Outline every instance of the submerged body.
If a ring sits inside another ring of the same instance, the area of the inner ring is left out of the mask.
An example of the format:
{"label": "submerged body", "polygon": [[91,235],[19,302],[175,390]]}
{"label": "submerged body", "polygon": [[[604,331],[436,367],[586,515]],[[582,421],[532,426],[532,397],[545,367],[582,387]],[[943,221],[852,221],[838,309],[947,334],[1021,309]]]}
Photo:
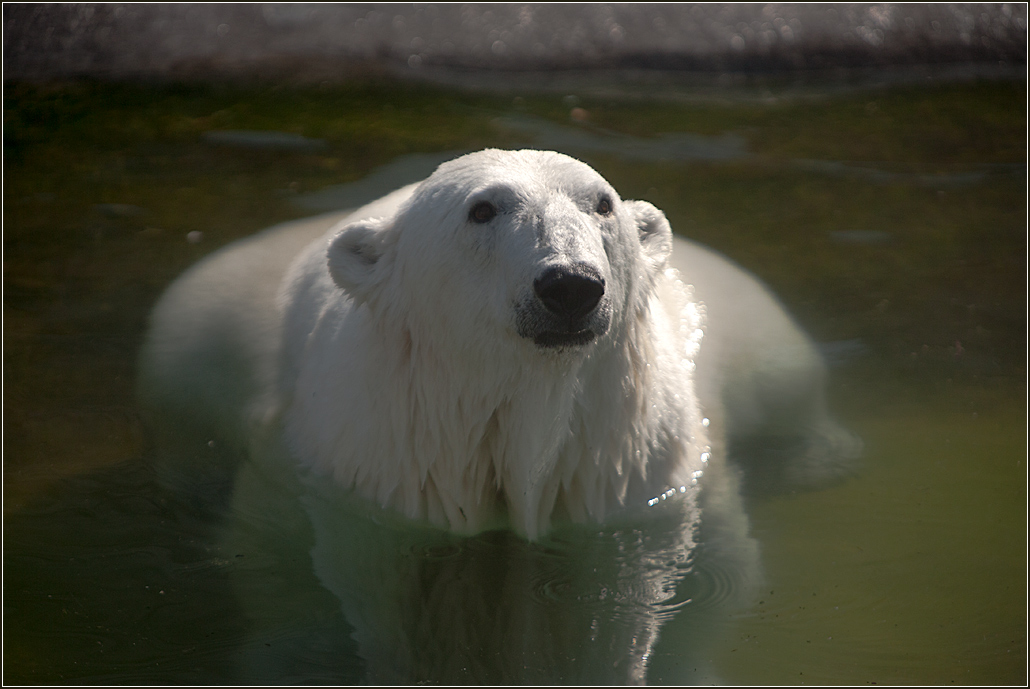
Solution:
{"label": "submerged body", "polygon": [[[197,417],[202,433],[252,444],[251,458],[273,464],[273,474],[301,476],[297,489],[315,533],[312,557],[320,581],[340,598],[367,657],[379,657],[378,668],[398,663],[398,641],[380,617],[390,602],[402,585],[396,547],[372,556],[354,523],[333,527],[334,491],[358,496],[392,513],[466,535],[503,527],[535,541],[558,524],[628,523],[652,506],[678,501],[679,535],[642,559],[671,563],[633,583],[622,569],[615,577],[632,591],[649,591],[641,605],[657,605],[671,596],[693,549],[700,485],[709,529],[720,533],[740,568],[758,569],[734,474],[723,465],[723,438],[773,433],[807,438],[807,447],[836,448],[849,437],[824,412],[822,364],[814,347],[759,281],[712,251],[673,236],[663,213],[644,201],[625,201],[591,168],[564,155],[535,151],[484,151],[444,164],[425,182],[402,189],[343,217],[325,216],[268,230],[212,255],[177,281],[155,309],[141,367],[141,391],[163,418]],[[628,658],[618,680],[640,680],[660,621],[626,630]],[[267,438],[268,428],[283,438],[286,452],[254,451],[254,438]],[[243,490],[235,489],[240,510],[261,509],[262,491]],[[832,463],[832,452],[799,452],[801,467]],[[378,565],[355,568],[349,555],[356,547]],[[432,672],[394,675],[393,679],[442,679]]]}

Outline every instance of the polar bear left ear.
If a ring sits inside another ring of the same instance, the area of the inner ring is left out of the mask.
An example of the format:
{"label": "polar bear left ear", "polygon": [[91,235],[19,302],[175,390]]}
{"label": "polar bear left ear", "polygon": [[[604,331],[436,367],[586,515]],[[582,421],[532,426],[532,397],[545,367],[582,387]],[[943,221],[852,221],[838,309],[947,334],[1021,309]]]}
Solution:
{"label": "polar bear left ear", "polygon": [[330,240],[327,251],[328,269],[335,284],[359,301],[364,301],[388,272],[391,261],[394,233],[390,231],[390,219],[385,218],[362,219],[345,226]]}
{"label": "polar bear left ear", "polygon": [[663,212],[649,202],[636,200],[623,202],[635,220],[640,242],[645,254],[655,269],[662,269],[672,251],[672,233],[670,225]]}

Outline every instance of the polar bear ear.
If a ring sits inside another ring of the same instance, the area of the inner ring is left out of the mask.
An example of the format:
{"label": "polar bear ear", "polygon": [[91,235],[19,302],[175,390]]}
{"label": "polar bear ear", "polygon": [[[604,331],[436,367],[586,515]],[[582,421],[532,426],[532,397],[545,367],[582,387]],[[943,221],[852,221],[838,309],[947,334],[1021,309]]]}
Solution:
{"label": "polar bear ear", "polygon": [[648,201],[624,201],[635,221],[642,248],[654,267],[658,269],[662,268],[672,251],[672,233],[670,225],[663,212]]}
{"label": "polar bear ear", "polygon": [[389,219],[382,218],[360,220],[345,226],[330,240],[327,251],[328,269],[335,284],[361,302],[369,296],[374,286],[380,282],[387,273],[391,261],[394,233],[390,231]]}

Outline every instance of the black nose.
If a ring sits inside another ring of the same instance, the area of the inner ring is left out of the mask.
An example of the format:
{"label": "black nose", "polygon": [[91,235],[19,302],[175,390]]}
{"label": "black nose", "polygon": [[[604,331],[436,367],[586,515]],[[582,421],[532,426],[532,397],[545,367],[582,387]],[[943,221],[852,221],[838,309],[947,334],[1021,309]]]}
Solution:
{"label": "black nose", "polygon": [[549,311],[560,317],[571,320],[576,320],[590,313],[597,305],[604,293],[605,285],[603,278],[591,267],[581,264],[568,267],[558,267],[550,268],[534,281],[534,292]]}

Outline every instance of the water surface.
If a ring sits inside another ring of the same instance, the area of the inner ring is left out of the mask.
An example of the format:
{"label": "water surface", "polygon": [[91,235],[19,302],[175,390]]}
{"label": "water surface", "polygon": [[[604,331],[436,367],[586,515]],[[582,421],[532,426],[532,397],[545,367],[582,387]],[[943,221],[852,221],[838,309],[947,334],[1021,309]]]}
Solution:
{"label": "water surface", "polygon": [[[699,651],[708,677],[731,683],[1026,683],[1026,83],[974,81],[817,91],[792,99],[774,81],[760,87],[772,97],[650,101],[597,95],[484,96],[384,83],[324,89],[111,86],[88,83],[5,87],[4,278],[4,681],[34,683],[358,682],[366,669],[337,598],[318,581],[300,546],[296,558],[259,548],[242,554],[225,545],[218,497],[176,494],[158,486],[146,461],[158,448],[133,399],[134,363],[150,309],[165,286],[200,256],[276,222],[355,204],[423,175],[440,159],[485,146],[559,148],[589,162],[627,198],[645,198],[665,210],[675,230],[720,250],[767,281],[823,348],[832,367],[831,396],[835,416],[864,439],[865,453],[857,475],[817,491],[790,492],[749,483],[747,506],[764,573],[755,600],[739,610],[714,605],[750,585],[706,562],[704,535],[692,559],[681,562],[669,608],[628,614],[661,619],[647,679],[670,683],[690,680]],[[414,554],[436,578],[456,576],[448,564],[474,553],[484,587],[513,562],[490,555],[499,552],[548,571],[555,558],[583,556],[586,541],[543,552],[496,535]],[[546,578],[525,594],[546,607],[591,589]],[[290,598],[248,597],[243,582],[285,578]],[[598,603],[590,613],[618,621],[619,611]],[[257,634],[254,614],[278,621]]]}

